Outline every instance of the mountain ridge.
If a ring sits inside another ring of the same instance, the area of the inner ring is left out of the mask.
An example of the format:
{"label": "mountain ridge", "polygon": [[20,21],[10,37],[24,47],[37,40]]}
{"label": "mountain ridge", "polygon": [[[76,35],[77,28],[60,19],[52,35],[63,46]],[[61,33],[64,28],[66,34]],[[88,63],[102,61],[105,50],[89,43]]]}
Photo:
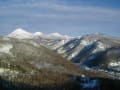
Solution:
{"label": "mountain ridge", "polygon": [[36,32],[32,33],[28,32],[25,30],[21,28],[17,28],[17,29],[10,33],[11,34],[6,35],[6,37],[16,38],[21,39],[31,39],[35,37],[39,37],[43,38],[52,39],[58,38],[59,39],[68,39],[72,37],[69,36],[60,34],[56,32],[55,33],[45,34],[41,32]]}

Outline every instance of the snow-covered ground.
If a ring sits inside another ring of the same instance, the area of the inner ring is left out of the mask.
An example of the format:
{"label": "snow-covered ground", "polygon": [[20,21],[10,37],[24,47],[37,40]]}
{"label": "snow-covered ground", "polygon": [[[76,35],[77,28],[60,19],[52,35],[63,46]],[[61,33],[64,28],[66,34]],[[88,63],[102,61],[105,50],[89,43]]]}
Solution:
{"label": "snow-covered ground", "polygon": [[10,53],[10,49],[12,49],[14,47],[10,44],[1,44],[0,47],[0,52],[4,53],[8,53],[9,54]]}
{"label": "snow-covered ground", "polygon": [[111,62],[110,61],[109,66],[114,67],[119,66],[120,68],[120,61],[118,62]]}
{"label": "snow-covered ground", "polygon": [[0,75],[8,75],[6,74],[10,75],[8,74],[16,75],[14,74],[19,74],[19,72],[17,71],[4,68],[0,68]]}

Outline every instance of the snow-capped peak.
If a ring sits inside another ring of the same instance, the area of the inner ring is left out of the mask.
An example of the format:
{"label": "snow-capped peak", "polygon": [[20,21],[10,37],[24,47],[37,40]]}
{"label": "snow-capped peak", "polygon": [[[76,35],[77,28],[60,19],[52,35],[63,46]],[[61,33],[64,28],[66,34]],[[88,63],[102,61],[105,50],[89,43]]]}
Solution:
{"label": "snow-capped peak", "polygon": [[66,35],[62,35],[58,33],[55,33],[45,34],[41,32],[37,32],[33,33],[28,32],[25,30],[21,28],[19,28],[17,29],[11,33],[6,36],[8,37],[20,39],[27,39],[40,38],[38,37],[45,39],[65,39],[63,40],[68,39],[72,38]]}
{"label": "snow-capped peak", "polygon": [[49,39],[50,38],[55,38],[64,39],[68,39],[72,38],[66,35],[62,35],[56,32],[57,33],[54,33],[48,34]]}
{"label": "snow-capped peak", "polygon": [[36,32],[32,35],[36,36],[40,36],[44,34],[41,32]]}
{"label": "snow-capped peak", "polygon": [[61,37],[62,35],[56,32],[57,33],[53,33],[49,34],[50,36]]}
{"label": "snow-capped peak", "polygon": [[32,33],[30,33],[21,28],[19,28],[17,29],[11,33],[6,36],[8,37],[21,39],[28,39],[32,38],[33,34],[32,36]]}

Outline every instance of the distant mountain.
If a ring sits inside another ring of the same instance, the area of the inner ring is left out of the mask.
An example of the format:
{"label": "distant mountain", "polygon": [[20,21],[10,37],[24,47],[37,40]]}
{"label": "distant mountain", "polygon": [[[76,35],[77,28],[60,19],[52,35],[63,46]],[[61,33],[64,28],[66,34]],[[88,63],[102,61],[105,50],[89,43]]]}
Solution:
{"label": "distant mountain", "polygon": [[45,34],[41,32],[37,32],[33,33],[28,32],[21,28],[19,28],[17,29],[11,33],[6,36],[6,37],[20,39],[32,39],[39,43],[40,44],[41,44],[51,49],[55,49],[63,45],[71,39],[72,38],[66,35],[62,35],[58,33]]}
{"label": "distant mountain", "polygon": [[38,38],[51,39],[67,39],[72,38],[66,35],[62,35],[56,32],[56,33],[45,34],[41,32],[37,32],[33,33],[28,32],[25,30],[21,28],[19,28],[7,35],[7,37],[8,37],[20,39],[27,39]]}
{"label": "distant mountain", "polygon": [[9,37],[21,39],[31,39],[32,37],[32,33],[30,33],[26,31],[21,28],[19,28],[17,29],[8,35],[6,36]]}

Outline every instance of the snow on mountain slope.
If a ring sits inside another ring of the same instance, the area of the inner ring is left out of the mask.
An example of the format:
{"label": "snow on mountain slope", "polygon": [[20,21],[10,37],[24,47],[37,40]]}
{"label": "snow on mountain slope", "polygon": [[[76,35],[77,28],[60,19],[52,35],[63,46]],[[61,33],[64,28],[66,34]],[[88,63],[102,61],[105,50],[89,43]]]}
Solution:
{"label": "snow on mountain slope", "polygon": [[39,32],[37,32],[33,34],[33,37],[36,38],[49,39],[63,39],[64,40],[72,38],[66,35],[62,35],[58,33],[54,33],[46,34]]}
{"label": "snow on mountain slope", "polygon": [[50,49],[55,50],[61,46],[62,46],[70,40],[68,39],[60,39],[56,38],[52,39],[48,39],[39,37],[40,38],[36,38],[33,40],[40,44]]}
{"label": "snow on mountain slope", "polygon": [[53,38],[64,39],[69,39],[70,37],[66,35],[62,35],[58,33],[52,33],[48,35],[48,38],[55,39]]}
{"label": "snow on mountain slope", "polygon": [[[67,82],[71,82],[72,81],[73,83],[69,84],[72,85],[76,82],[74,82],[73,81],[73,76],[83,76],[91,75],[89,76],[93,77],[93,75],[97,77],[107,77],[111,78],[111,76],[103,73],[101,74],[99,74],[96,72],[91,71],[80,68],[75,64],[70,61],[67,61],[67,60],[56,53],[42,46],[35,42],[36,41],[26,39],[22,40],[10,38],[9,39],[4,39],[4,37],[2,38],[0,38],[0,46],[5,46],[10,48],[6,49],[11,53],[11,55],[7,53],[1,52],[0,53],[0,80],[2,84],[2,88],[3,86],[6,90],[6,87],[8,88],[7,90],[12,90],[13,85],[14,83],[16,87],[19,88],[17,83],[19,83],[23,85],[26,84],[27,86],[28,87],[32,85],[32,86],[43,87],[43,85],[50,86],[48,87],[55,85],[55,86],[59,85],[60,86],[64,84],[66,85]],[[5,83],[9,81],[11,83],[7,84]],[[30,88],[28,89],[23,89],[21,90],[30,90]],[[58,88],[57,89],[53,89],[53,88],[50,90],[57,90]],[[65,90],[65,89],[65,88],[61,89],[58,90]],[[17,89],[13,88],[15,89],[13,90],[19,90]],[[39,90],[38,88],[34,90]],[[49,90],[47,89],[49,88],[45,89],[43,90]],[[73,85],[72,88],[71,90],[73,90]],[[11,46],[9,45],[13,46],[14,47],[10,47]],[[2,77],[3,80],[1,80]],[[5,79],[6,81],[6,82],[4,81]],[[67,90],[69,90],[70,89],[66,89]],[[36,43],[37,45],[34,44]],[[78,86],[78,81],[77,84]],[[0,87],[1,89],[1,85]]]}
{"label": "snow on mountain slope", "polygon": [[106,35],[100,34],[89,34],[91,35],[86,35],[80,38],[75,38],[69,41],[69,42],[62,46],[58,49],[57,48],[57,52],[61,54],[65,57],[67,57],[70,61],[71,59],[77,61],[84,60],[85,58],[86,57],[87,57],[92,54],[94,54],[98,52],[104,51],[109,48],[111,47],[115,47],[120,45],[120,40],[116,38],[111,37]]}
{"label": "snow on mountain slope", "polygon": [[0,53],[10,53],[10,50],[13,46],[10,44],[2,44],[4,45],[0,45]]}
{"label": "snow on mountain slope", "polygon": [[101,70],[107,73],[109,73],[116,76],[117,77],[119,77],[120,73],[120,39],[118,38],[117,38],[102,34],[91,34],[83,36],[80,38],[75,38],[69,41],[64,45],[58,48],[56,51],[64,57],[65,57],[69,60],[71,60],[76,63],[77,63],[81,66],[83,67],[85,66],[98,71],[102,71]]}
{"label": "snow on mountain slope", "polygon": [[45,34],[41,33],[43,34],[39,33],[36,35],[34,35],[34,40],[42,45],[43,45],[50,49],[54,50],[58,48],[63,45],[71,39],[71,37],[64,35],[62,35],[58,33]]}
{"label": "snow on mountain slope", "polygon": [[44,34],[41,32],[36,32],[32,35],[35,37],[37,37],[38,35],[38,37]]}

